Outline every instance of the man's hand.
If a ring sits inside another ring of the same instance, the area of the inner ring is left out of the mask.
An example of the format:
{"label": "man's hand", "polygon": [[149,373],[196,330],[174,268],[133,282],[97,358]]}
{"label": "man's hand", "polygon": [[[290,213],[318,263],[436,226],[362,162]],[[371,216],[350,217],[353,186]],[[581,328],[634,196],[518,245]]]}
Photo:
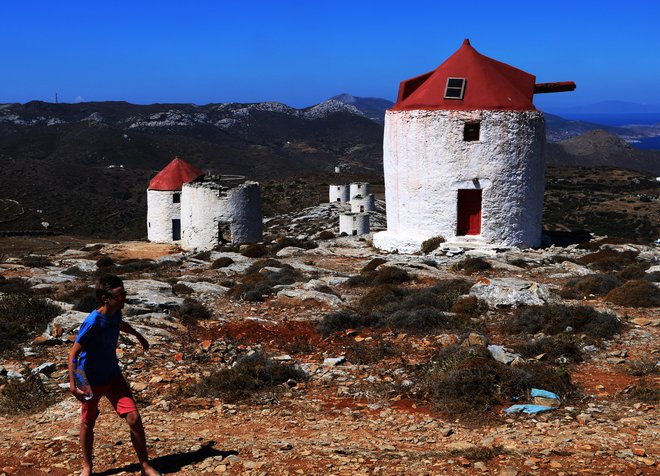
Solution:
{"label": "man's hand", "polygon": [[86,394],[80,389],[76,387],[74,387],[70,389],[71,394],[78,400],[81,402],[85,402],[86,401],[85,396]]}

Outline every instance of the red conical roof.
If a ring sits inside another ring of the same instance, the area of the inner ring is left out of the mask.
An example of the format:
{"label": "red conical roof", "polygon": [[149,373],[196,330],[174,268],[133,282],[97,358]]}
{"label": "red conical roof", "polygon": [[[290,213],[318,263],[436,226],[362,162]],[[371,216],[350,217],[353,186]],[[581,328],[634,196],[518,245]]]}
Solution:
{"label": "red conical roof", "polygon": [[204,173],[179,157],[175,157],[170,163],[155,176],[150,181],[148,189],[151,190],[172,191],[181,190],[184,183],[191,182],[203,175]]}
{"label": "red conical roof", "polygon": [[[460,48],[434,71],[401,82],[398,97],[392,110],[438,109],[461,110],[478,110],[482,109],[499,110],[535,110],[532,100],[535,86],[535,76],[513,67],[485,56],[477,52],[466,39]],[[463,99],[444,99],[448,80],[450,78],[465,78],[465,83]]]}

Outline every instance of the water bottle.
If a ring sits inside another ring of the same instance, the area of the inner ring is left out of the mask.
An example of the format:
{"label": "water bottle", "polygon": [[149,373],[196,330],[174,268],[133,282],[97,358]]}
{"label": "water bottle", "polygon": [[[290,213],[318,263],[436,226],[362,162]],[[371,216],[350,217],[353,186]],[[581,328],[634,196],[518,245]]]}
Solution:
{"label": "water bottle", "polygon": [[93,398],[93,393],[85,372],[82,366],[78,366],[77,358],[73,360],[74,368],[74,378],[75,386],[79,389],[84,393],[83,397],[85,400],[89,400]]}

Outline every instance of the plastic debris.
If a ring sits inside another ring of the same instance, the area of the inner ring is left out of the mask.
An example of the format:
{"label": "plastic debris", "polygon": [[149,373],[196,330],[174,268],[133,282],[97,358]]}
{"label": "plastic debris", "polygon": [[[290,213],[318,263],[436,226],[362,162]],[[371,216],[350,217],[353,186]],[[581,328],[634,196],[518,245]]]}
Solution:
{"label": "plastic debris", "polygon": [[507,414],[519,413],[532,414],[540,413],[547,411],[554,410],[555,407],[541,405],[529,404],[516,404],[504,410]]}
{"label": "plastic debris", "polygon": [[531,391],[531,396],[534,397],[541,397],[560,400],[560,397],[556,394],[552,392],[540,389],[532,388]]}

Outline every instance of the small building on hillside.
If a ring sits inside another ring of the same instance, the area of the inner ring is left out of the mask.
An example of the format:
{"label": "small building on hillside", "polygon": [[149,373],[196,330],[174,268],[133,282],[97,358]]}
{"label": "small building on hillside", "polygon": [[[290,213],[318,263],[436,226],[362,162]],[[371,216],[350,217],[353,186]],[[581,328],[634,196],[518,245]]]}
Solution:
{"label": "small building on hillside", "polygon": [[242,177],[230,176],[208,176],[178,156],[151,180],[147,192],[147,205],[148,237],[149,241],[168,243],[177,243],[185,250],[210,250],[222,244],[238,244],[258,242],[262,240],[262,219],[260,197],[260,185],[256,182],[247,181]]}
{"label": "small building on hillside", "polygon": [[387,221],[387,230],[374,235],[374,245],[381,249],[406,253],[418,252],[424,240],[441,235],[446,241],[500,246],[536,247],[541,244],[545,162],[544,158],[545,126],[543,114],[532,103],[534,94],[574,90],[573,82],[535,84],[535,76],[480,54],[465,40],[462,46],[435,70],[402,82],[395,105],[386,112],[384,136],[384,167]]}
{"label": "small building on hillside", "polygon": [[181,196],[183,184],[203,179],[204,173],[179,157],[175,157],[167,166],[151,179],[147,191],[147,210],[148,240],[153,242],[168,243],[174,243],[181,240]]}

